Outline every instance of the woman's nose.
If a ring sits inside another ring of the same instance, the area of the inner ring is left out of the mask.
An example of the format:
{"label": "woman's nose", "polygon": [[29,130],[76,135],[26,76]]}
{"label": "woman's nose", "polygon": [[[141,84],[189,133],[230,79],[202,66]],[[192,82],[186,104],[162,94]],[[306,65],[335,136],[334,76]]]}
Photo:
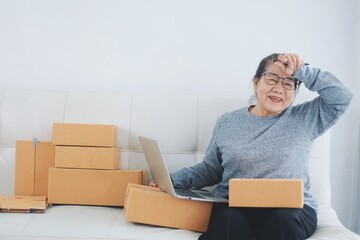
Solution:
{"label": "woman's nose", "polygon": [[277,92],[278,93],[282,93],[284,90],[283,83],[279,78],[279,81],[274,85],[273,86],[273,91]]}

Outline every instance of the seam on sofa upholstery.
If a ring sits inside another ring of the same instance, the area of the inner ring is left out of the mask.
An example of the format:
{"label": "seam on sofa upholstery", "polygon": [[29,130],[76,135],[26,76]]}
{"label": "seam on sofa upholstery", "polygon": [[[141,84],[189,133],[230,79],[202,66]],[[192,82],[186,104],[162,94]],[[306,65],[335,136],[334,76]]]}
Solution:
{"label": "seam on sofa upholstery", "polygon": [[131,161],[132,155],[131,153],[135,151],[132,148],[131,142],[132,126],[133,107],[134,95],[134,94],[131,95],[130,108],[129,124],[128,129],[129,129],[128,134],[128,146],[129,152],[128,163],[127,163],[129,170],[131,167],[130,165]]}
{"label": "seam on sofa upholstery", "polygon": [[[353,226],[352,225],[352,230],[356,233],[360,234],[360,206],[359,202],[360,198],[360,189],[358,186],[357,182],[359,182],[360,178],[360,162],[359,164],[360,156],[360,144],[356,147],[357,157],[358,161],[355,161],[354,177],[353,184],[353,194],[352,209],[354,209],[353,214],[352,212],[352,217],[351,221]],[[360,119],[357,120],[357,125],[360,126]],[[358,142],[360,139],[360,132],[359,130],[358,137]]]}
{"label": "seam on sofa upholstery", "polygon": [[[5,92],[7,90],[1,89],[0,92],[0,97],[1,95],[0,100],[0,133],[2,128],[2,123],[1,119],[2,119],[3,106],[4,102],[4,98]],[[1,147],[1,143],[0,141],[0,145]]]}
{"label": "seam on sofa upholstery", "polygon": [[30,219],[28,220],[30,221],[27,221],[23,228],[21,232],[21,235],[19,236],[27,236],[26,231],[28,227],[33,220],[35,216],[36,215],[32,215]]}
{"label": "seam on sofa upholstery", "polygon": [[[197,154],[199,150],[199,144],[200,146],[199,139],[200,139],[199,134],[199,129],[200,125],[199,127],[200,122],[199,107],[199,96],[196,96],[196,126],[195,133],[196,139],[195,150],[195,154]],[[195,159],[195,164],[196,162],[196,157]]]}
{"label": "seam on sofa upholstery", "polygon": [[108,230],[106,234],[106,237],[109,238],[111,234],[112,229],[114,225],[119,217],[122,212],[123,214],[123,211],[117,211],[117,213],[114,217],[110,225],[109,226]]}
{"label": "seam on sofa upholstery", "polygon": [[63,117],[62,122],[65,123],[66,112],[68,108],[68,103],[70,92],[66,92],[65,102],[64,104]]}
{"label": "seam on sofa upholstery", "polygon": [[33,236],[35,235],[27,236],[23,236],[5,235],[1,235],[1,240],[61,240],[65,239],[74,240],[104,240],[108,239],[127,240],[129,239],[109,238],[93,238],[75,237],[60,237],[42,236]]}
{"label": "seam on sofa upholstery", "polygon": [[193,240],[197,240],[199,238],[196,237],[196,233],[194,232],[192,232],[192,236],[191,239]]}

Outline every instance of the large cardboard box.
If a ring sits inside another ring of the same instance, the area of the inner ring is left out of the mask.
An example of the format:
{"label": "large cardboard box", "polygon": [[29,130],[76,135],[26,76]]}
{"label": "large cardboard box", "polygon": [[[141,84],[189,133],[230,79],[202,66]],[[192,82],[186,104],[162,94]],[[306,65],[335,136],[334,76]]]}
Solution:
{"label": "large cardboard box", "polygon": [[53,146],[51,142],[46,142],[38,141],[35,139],[32,141],[17,141],[16,144],[15,169],[15,195],[19,195],[30,196],[34,195],[37,196],[46,196],[48,188],[48,169],[54,166],[55,147]]}
{"label": "large cardboard box", "polygon": [[303,183],[301,179],[231,179],[229,182],[229,207],[266,207],[289,208],[303,208]]}
{"label": "large cardboard box", "polygon": [[157,188],[139,185],[129,184],[127,190],[124,211],[124,215],[127,221],[166,227],[191,230],[194,231],[203,232],[207,231],[212,208],[212,203],[173,198],[168,194],[163,192]]}
{"label": "large cardboard box", "polygon": [[143,170],[101,170],[54,168],[49,169],[49,178],[48,201],[49,203],[58,204],[68,204],[91,205],[116,206],[123,206],[128,183],[143,184],[145,178]]}
{"label": "large cardboard box", "polygon": [[9,212],[30,213],[44,213],[48,205],[46,200],[46,196],[0,196],[0,212]]}
{"label": "large cardboard box", "polygon": [[62,146],[56,146],[55,151],[55,167],[66,168],[73,168],[96,169],[119,169],[119,151],[117,148],[101,147],[84,147]]}
{"label": "large cardboard box", "polygon": [[83,124],[61,123],[53,123],[53,137],[52,141],[54,145],[82,146],[112,147],[116,147],[117,143],[117,125],[93,124]]}

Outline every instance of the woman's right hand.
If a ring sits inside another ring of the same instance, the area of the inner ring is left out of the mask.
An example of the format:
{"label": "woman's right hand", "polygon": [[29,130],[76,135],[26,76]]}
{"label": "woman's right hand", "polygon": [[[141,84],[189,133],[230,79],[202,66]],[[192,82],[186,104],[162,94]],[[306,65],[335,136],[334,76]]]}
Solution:
{"label": "woman's right hand", "polygon": [[279,55],[277,60],[274,64],[278,66],[282,69],[284,73],[290,75],[288,76],[292,76],[304,63],[301,57],[297,54],[292,53],[288,53],[286,54],[281,54]]}
{"label": "woman's right hand", "polygon": [[153,179],[149,184],[150,187],[157,187],[156,183],[155,183]]}

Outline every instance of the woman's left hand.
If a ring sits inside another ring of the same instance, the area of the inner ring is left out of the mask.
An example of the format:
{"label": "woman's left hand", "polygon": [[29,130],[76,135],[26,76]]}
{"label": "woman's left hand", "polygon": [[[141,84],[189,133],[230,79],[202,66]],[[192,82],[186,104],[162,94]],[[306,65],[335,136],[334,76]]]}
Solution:
{"label": "woman's left hand", "polygon": [[278,56],[278,60],[273,64],[275,64],[281,68],[284,72],[286,74],[291,76],[292,75],[302,66],[304,62],[303,61],[298,54],[290,53],[288,54],[281,54]]}

